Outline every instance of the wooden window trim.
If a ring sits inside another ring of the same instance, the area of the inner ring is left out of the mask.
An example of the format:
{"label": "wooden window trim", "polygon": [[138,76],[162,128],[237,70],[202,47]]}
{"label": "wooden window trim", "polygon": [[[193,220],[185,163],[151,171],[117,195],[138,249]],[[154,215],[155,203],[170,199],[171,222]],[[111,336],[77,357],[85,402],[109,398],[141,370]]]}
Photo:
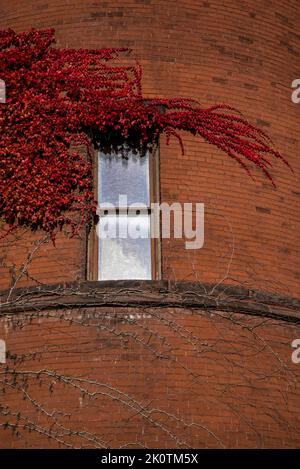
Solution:
{"label": "wooden window trim", "polygon": [[[96,216],[93,224],[88,235],[87,246],[87,280],[98,280],[98,263],[99,245],[96,230],[97,217]],[[94,149],[93,158],[93,170],[94,192],[94,196],[95,200],[98,200],[98,155],[99,151]]]}
{"label": "wooden window trim", "polygon": [[[160,149],[158,144],[154,150],[150,157],[150,203],[160,203]],[[151,248],[152,280],[161,280],[161,235],[157,238],[151,238]],[[160,218],[158,221],[159,225],[159,230],[161,230]]]}

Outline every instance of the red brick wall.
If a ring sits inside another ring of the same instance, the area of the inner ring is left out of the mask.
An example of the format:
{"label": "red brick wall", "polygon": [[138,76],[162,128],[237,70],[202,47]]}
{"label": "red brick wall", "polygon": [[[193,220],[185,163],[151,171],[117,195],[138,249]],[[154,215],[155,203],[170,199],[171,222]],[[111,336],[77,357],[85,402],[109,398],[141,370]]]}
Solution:
{"label": "red brick wall", "polygon": [[[299,408],[299,366],[291,363],[291,341],[299,337],[299,326],[284,321],[216,311],[163,309],[133,310],[107,307],[85,310],[35,311],[34,315],[17,314],[0,318],[0,338],[6,339],[8,352],[7,365],[0,365],[1,423],[0,447],[107,446],[184,447],[300,447]],[[197,98],[205,106],[225,102],[240,109],[254,123],[269,132],[277,148],[287,156],[295,173],[275,161],[273,175],[278,187],[275,191],[259,172],[254,169],[255,183],[227,156],[199,139],[186,135],[184,157],[175,141],[168,147],[161,141],[161,201],[205,202],[205,246],[200,251],[186,251],[182,240],[163,241],[163,277],[169,279],[236,284],[299,297],[299,136],[298,127],[300,107],[291,102],[291,81],[299,77],[300,25],[299,3],[295,1],[158,1],[145,0],[108,2],[41,0],[0,0],[0,27],[12,27],[19,31],[34,27],[56,27],[59,47],[97,47],[128,46],[134,49],[131,60],[139,59],[144,69],[144,91],[147,96],[177,96]],[[60,234],[55,248],[50,242],[39,246],[40,233],[33,235],[21,231],[1,241],[0,289],[27,284],[51,283],[85,279],[86,238],[69,240]]]}
{"label": "red brick wall", "polygon": [[[181,201],[204,202],[206,207],[205,247],[198,251],[186,251],[181,241],[168,241],[163,244],[163,277],[211,282],[242,283],[252,287],[298,296],[300,271],[299,262],[299,136],[298,127],[300,106],[291,103],[291,81],[299,76],[300,26],[299,4],[296,0],[282,1],[252,0],[248,2],[170,1],[145,0],[108,2],[41,0],[1,0],[0,5],[0,27],[12,27],[19,31],[32,27],[56,27],[59,46],[76,47],[94,47],[128,46],[134,49],[132,60],[138,57],[144,68],[144,90],[146,95],[195,97],[205,106],[225,102],[240,109],[251,121],[270,133],[277,148],[286,155],[294,169],[294,175],[282,164],[275,162],[272,172],[278,187],[275,191],[259,172],[254,169],[255,183],[243,173],[239,165],[213,147],[191,136],[185,136],[186,153],[183,157],[176,142],[167,148],[163,139],[161,146],[161,201]],[[36,253],[32,276],[40,282],[84,278],[85,272],[81,254],[85,242],[61,240],[57,251],[48,245],[46,255]],[[8,252],[8,262],[2,264],[0,285],[3,289],[9,285],[8,273],[14,262],[18,270],[27,254],[21,242],[16,253]],[[21,280],[20,285],[26,281],[34,282],[29,278]]]}
{"label": "red brick wall", "polygon": [[106,307],[73,312],[51,311],[33,315],[0,318],[0,337],[6,339],[8,355],[7,365],[0,365],[0,392],[2,408],[0,414],[0,448],[77,447],[119,447],[125,445],[165,448],[176,447],[230,448],[243,447],[267,448],[272,447],[300,447],[299,407],[300,391],[299,384],[300,366],[291,362],[291,341],[299,337],[299,327],[272,319],[217,312],[196,311],[167,309],[117,309]]}

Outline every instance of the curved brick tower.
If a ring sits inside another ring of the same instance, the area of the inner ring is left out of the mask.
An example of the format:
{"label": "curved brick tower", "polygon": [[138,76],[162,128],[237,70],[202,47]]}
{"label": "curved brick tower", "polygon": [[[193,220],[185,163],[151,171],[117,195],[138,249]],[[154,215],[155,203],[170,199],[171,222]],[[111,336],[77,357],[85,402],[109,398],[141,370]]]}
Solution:
{"label": "curved brick tower", "polygon": [[161,202],[203,202],[205,206],[205,242],[202,250],[186,250],[182,239],[163,240],[161,247],[161,280],[98,283],[89,280],[87,239],[84,233],[74,240],[59,235],[55,248],[51,243],[39,244],[41,233],[30,234],[24,230],[1,241],[0,288],[1,300],[0,338],[6,342],[6,361],[1,367],[1,377],[0,447],[118,447],[123,445],[157,447],[295,447],[300,445],[299,403],[300,393],[299,382],[300,365],[292,362],[292,340],[300,338],[299,315],[300,244],[299,239],[299,131],[298,125],[300,106],[291,102],[291,83],[299,74],[300,46],[300,7],[297,1],[230,1],[226,2],[155,0],[100,2],[86,1],[0,0],[0,27],[23,31],[31,28],[55,27],[58,47],[86,48],[129,47],[134,51],[123,60],[131,64],[138,58],[144,69],[143,84],[145,97],[189,97],[197,99],[206,107],[219,103],[226,103],[241,110],[250,121],[267,132],[292,166],[294,173],[275,160],[272,170],[277,190],[254,168],[252,181],[236,162],[199,138],[184,134],[185,155],[174,140],[167,146],[163,138],[160,143],[159,189]]}

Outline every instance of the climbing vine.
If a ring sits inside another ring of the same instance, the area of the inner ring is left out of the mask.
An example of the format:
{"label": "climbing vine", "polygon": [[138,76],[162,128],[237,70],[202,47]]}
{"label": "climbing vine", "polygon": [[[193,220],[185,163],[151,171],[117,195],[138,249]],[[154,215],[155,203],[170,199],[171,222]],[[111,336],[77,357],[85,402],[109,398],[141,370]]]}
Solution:
{"label": "climbing vine", "polygon": [[253,162],[273,181],[268,171],[270,164],[269,157],[276,157],[285,161],[280,153],[274,150],[265,134],[251,124],[232,108],[223,104],[204,109],[196,101],[187,99],[144,99],[141,86],[142,76],[140,65],[122,66],[113,61],[128,49],[77,50],[55,48],[54,30],[33,30],[19,34],[10,29],[0,31],[0,78],[6,82],[6,104],[0,104],[0,216],[12,229],[21,225],[50,232],[54,240],[56,230],[64,226],[70,226],[73,234],[91,220],[96,208],[93,191],[92,170],[92,151],[94,147],[124,141],[132,148],[142,152],[154,143],[161,134],[165,134],[167,141],[174,135],[183,146],[180,135],[183,130],[201,136],[236,160],[249,172],[246,162]]}

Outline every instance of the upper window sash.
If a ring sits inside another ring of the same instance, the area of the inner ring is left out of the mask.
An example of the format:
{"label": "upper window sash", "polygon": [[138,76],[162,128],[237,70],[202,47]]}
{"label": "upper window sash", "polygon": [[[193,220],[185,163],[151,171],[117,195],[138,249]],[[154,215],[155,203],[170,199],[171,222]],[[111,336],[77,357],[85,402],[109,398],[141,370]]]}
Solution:
{"label": "upper window sash", "polygon": [[150,183],[149,152],[142,156],[129,152],[127,158],[124,158],[121,153],[99,154],[98,175],[98,199],[100,206],[104,203],[112,204],[116,207],[122,206],[127,207],[132,204],[139,204],[149,207],[151,202]]}

